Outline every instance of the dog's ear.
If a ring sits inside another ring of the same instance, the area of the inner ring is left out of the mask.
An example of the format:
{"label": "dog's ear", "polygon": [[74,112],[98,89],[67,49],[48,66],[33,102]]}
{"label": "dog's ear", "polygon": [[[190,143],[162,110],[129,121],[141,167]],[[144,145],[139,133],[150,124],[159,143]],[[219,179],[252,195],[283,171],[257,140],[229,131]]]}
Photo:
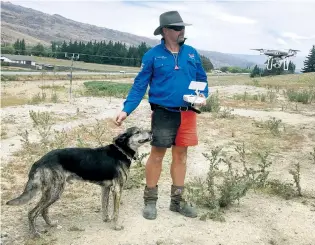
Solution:
{"label": "dog's ear", "polygon": [[113,138],[113,142],[116,143],[116,142],[119,143],[124,142],[127,137],[127,134],[125,133],[121,133],[123,134],[120,134],[117,136]]}

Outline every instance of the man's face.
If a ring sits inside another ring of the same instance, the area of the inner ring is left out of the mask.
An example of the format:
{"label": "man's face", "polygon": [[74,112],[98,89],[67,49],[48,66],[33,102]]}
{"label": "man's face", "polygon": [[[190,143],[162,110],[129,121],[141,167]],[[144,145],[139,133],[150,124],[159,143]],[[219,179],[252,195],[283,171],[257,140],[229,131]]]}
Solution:
{"label": "man's face", "polygon": [[169,26],[164,28],[164,33],[165,37],[174,42],[175,42],[179,43],[184,41],[185,33],[185,26]]}

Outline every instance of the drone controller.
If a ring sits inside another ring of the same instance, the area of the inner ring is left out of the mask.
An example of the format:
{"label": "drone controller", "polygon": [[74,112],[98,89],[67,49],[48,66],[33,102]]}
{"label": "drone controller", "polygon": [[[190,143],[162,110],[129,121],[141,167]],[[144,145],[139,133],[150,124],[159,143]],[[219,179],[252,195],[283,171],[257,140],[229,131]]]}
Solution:
{"label": "drone controller", "polygon": [[206,98],[200,96],[200,92],[198,91],[203,91],[208,83],[204,82],[191,81],[190,86],[189,84],[189,89],[194,90],[195,90],[196,95],[184,95],[183,97],[184,101],[185,101],[192,104],[203,104],[206,100]]}

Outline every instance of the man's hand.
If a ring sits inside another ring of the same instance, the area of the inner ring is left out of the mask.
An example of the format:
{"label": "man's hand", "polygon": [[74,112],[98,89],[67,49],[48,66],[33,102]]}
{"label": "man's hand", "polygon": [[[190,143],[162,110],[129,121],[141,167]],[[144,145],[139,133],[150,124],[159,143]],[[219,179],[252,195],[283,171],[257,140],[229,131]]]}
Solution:
{"label": "man's hand", "polygon": [[204,98],[204,99],[201,103],[200,100],[198,102],[194,102],[193,105],[199,107],[201,106],[205,106],[207,102],[206,99],[205,95],[201,93],[198,95],[198,96],[202,98]]}
{"label": "man's hand", "polygon": [[122,122],[127,118],[127,113],[123,111],[122,111],[116,116],[115,123],[117,126],[121,126]]}
{"label": "man's hand", "polygon": [[204,102],[199,104],[201,106],[205,106],[207,102],[206,99],[205,95],[201,93],[198,95],[203,98],[205,98]]}

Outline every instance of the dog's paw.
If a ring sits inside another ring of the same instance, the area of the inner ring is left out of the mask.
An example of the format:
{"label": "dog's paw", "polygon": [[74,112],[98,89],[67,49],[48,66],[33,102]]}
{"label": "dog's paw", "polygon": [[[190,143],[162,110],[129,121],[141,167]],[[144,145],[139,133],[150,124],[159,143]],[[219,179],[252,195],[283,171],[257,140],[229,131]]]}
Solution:
{"label": "dog's paw", "polygon": [[104,216],[106,217],[103,217],[103,221],[106,222],[110,222],[111,220],[112,219],[108,216]]}
{"label": "dog's paw", "polygon": [[125,228],[121,225],[115,225],[114,228],[114,230],[119,231],[124,229]]}
{"label": "dog's paw", "polygon": [[48,225],[51,227],[57,227],[58,223],[58,220],[52,220],[54,221],[50,221]]}
{"label": "dog's paw", "polygon": [[43,235],[38,231],[34,231],[33,233],[32,231],[32,238],[35,239],[39,238]]}

